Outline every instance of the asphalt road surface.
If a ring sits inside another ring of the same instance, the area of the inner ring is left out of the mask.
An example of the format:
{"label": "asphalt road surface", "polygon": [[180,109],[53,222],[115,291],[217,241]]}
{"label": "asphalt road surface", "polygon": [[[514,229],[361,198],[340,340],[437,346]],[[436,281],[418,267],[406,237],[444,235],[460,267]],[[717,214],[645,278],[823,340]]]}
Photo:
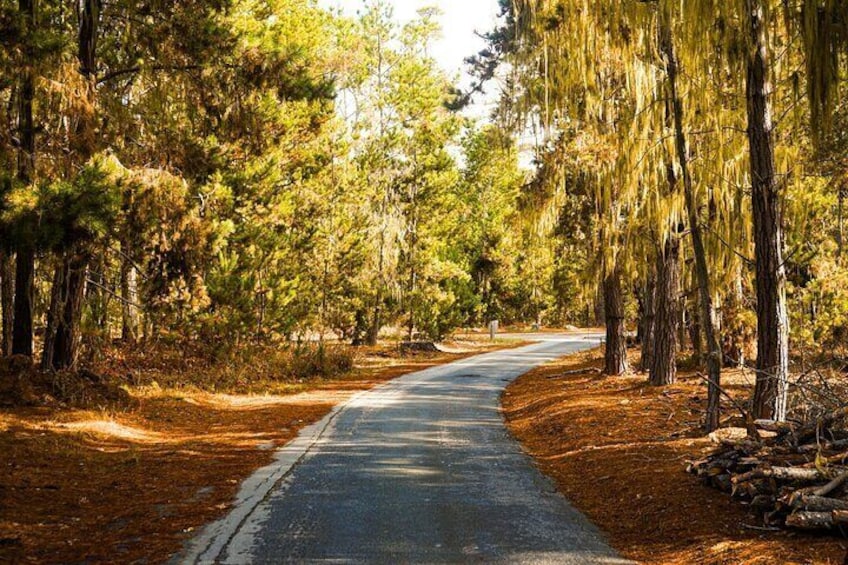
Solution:
{"label": "asphalt road surface", "polygon": [[193,551],[181,557],[181,562],[260,563],[302,562],[339,563],[623,563],[597,530],[562,497],[509,436],[499,411],[499,396],[509,382],[534,367],[568,353],[596,346],[599,335],[541,336],[542,342],[518,349],[485,354],[408,375],[356,397],[328,418],[282,469],[263,478],[268,488],[256,494],[252,485],[230,517],[211,527],[195,541]]}

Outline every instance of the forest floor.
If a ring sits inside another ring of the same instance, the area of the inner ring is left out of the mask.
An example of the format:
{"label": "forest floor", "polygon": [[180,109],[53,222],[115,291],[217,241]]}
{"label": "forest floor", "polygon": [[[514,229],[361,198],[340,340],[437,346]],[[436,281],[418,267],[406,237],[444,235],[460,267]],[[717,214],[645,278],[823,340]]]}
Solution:
{"label": "forest floor", "polygon": [[[677,385],[659,389],[648,386],[644,375],[635,374],[621,377],[601,377],[602,357],[598,350],[568,357],[532,371],[511,384],[503,394],[504,413],[510,429],[544,473],[552,477],[564,495],[606,533],[611,544],[625,557],[644,563],[683,564],[841,564],[846,556],[847,540],[832,537],[757,530],[761,523],[752,511],[721,492],[703,485],[698,478],[685,473],[686,460],[697,459],[715,446],[698,431],[707,393],[700,377],[683,371]],[[731,395],[748,395],[750,379],[740,371],[725,371],[722,382]]]}
{"label": "forest floor", "polygon": [[392,346],[371,349],[359,357],[356,369],[340,377],[302,381],[288,394],[216,394],[189,388],[161,388],[156,384],[130,389],[134,405],[123,410],[84,410],[52,407],[0,408],[0,563],[159,563],[176,553],[196,529],[226,513],[241,482],[255,470],[273,461],[274,450],[294,438],[300,429],[322,418],[336,405],[356,393],[402,375],[491,350],[520,345],[515,341],[486,342],[482,340],[451,343],[453,353],[421,353],[401,358]]}

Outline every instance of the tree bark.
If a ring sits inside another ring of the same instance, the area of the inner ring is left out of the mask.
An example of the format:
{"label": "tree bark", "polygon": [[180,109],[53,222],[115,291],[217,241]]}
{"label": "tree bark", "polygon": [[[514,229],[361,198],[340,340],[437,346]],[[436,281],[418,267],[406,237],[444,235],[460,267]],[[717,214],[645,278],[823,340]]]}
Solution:
{"label": "tree bark", "polygon": [[765,8],[763,0],[746,0],[749,39],[746,88],[752,192],[757,294],[758,348],[756,385],[752,405],[754,418],[785,420],[788,382],[788,345],[789,325],[786,300],[786,276],[783,258],[783,237],[778,185],[775,173],[773,127],[770,102],[771,86],[769,82],[770,64],[766,33]]}
{"label": "tree bark", "polygon": [[[16,248],[17,252],[15,282],[14,321],[12,345],[12,353],[21,355],[32,356],[33,346],[33,280],[35,257],[35,251],[31,236],[17,242]],[[34,74],[30,64],[25,64],[21,70],[21,77],[18,123],[18,133],[20,140],[17,177],[22,184],[29,185],[34,181],[35,169],[35,141],[36,131],[33,114],[33,102],[35,93]],[[27,42],[26,55],[28,63],[32,59],[30,44],[36,27],[36,9],[35,0],[19,0],[19,9],[24,27],[23,34]]]}
{"label": "tree bark", "polygon": [[[138,314],[138,310],[135,305],[137,302],[137,277],[135,268],[127,258],[124,258],[121,263],[121,294],[122,332],[121,336],[123,341],[129,343],[135,343],[138,339],[139,318]],[[124,249],[124,253],[127,253],[126,246],[122,246]]]}
{"label": "tree bark", "polygon": [[628,371],[627,360],[625,319],[620,269],[616,267],[606,275],[603,284],[603,290],[606,326],[605,374],[611,376],[620,375]]}
{"label": "tree bark", "polygon": [[695,266],[695,274],[698,281],[702,324],[707,348],[708,396],[705,429],[709,432],[718,428],[720,415],[721,349],[716,329],[716,314],[710,287],[709,272],[693,182],[689,166],[689,151],[684,129],[684,111],[677,84],[679,69],[679,63],[675,52],[672,32],[669,22],[664,21],[661,33],[661,49],[663,53],[671,98],[676,152],[683,179],[684,189],[684,196],[692,241]]}
{"label": "tree bark", "polygon": [[680,318],[679,299],[680,245],[676,235],[670,233],[658,256],[657,268],[656,305],[653,356],[653,361],[650,368],[650,383],[655,386],[666,386],[674,383],[676,379],[676,359],[678,347],[678,327]]}
{"label": "tree bark", "polygon": [[16,355],[32,356],[33,350],[33,304],[35,256],[35,252],[31,245],[26,244],[19,247],[16,256],[15,287],[14,314],[13,341],[12,352]]}
{"label": "tree bark", "polygon": [[55,353],[55,349],[56,333],[61,315],[61,310],[64,306],[64,296],[67,292],[65,277],[65,270],[61,267],[55,269],[51,288],[51,294],[49,307],[47,313],[47,317],[41,361],[41,366],[43,371],[49,371],[53,370],[53,361]]}
{"label": "tree bark", "polygon": [[12,354],[13,328],[14,276],[14,266],[11,255],[5,251],[0,258],[0,295],[0,312],[2,312],[2,356],[8,356]]}
{"label": "tree bark", "polygon": [[642,345],[640,361],[640,369],[644,372],[650,372],[653,361],[655,317],[656,276],[652,271],[647,280],[645,287],[643,301],[642,340]]}
{"label": "tree bark", "polygon": [[66,293],[56,332],[54,351],[52,362],[52,369],[57,370],[70,369],[76,366],[81,338],[80,330],[88,260],[84,255],[75,254],[67,259],[63,268],[64,272]]}

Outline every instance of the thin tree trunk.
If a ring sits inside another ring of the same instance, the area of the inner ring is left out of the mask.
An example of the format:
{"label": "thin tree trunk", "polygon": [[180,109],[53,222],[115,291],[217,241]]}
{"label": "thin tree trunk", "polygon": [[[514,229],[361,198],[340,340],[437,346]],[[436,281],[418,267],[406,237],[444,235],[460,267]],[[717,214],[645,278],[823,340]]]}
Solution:
{"label": "thin tree trunk", "polygon": [[49,307],[47,313],[47,320],[44,337],[41,362],[42,371],[52,371],[54,367],[54,362],[56,333],[62,313],[61,311],[65,303],[65,296],[67,292],[67,286],[65,277],[66,273],[64,269],[60,267],[55,269],[51,289],[51,297]]}
{"label": "thin tree trunk", "polygon": [[[32,356],[33,348],[33,297],[34,289],[33,280],[35,257],[35,251],[32,240],[19,241],[16,247],[16,261],[14,319],[12,353],[21,355]],[[36,130],[33,115],[33,102],[35,93],[33,69],[26,64],[21,70],[21,81],[18,124],[18,133],[20,140],[20,148],[18,154],[18,180],[25,185],[33,183],[35,172],[35,140]],[[19,0],[19,8],[24,26],[23,35],[31,40],[31,35],[35,33],[36,25],[36,11],[35,0]]]}
{"label": "thin tree trunk", "polygon": [[2,355],[7,356],[12,354],[13,328],[14,275],[14,265],[11,257],[9,253],[3,253],[0,259],[0,289],[0,310],[2,313]]}
{"label": "thin tree trunk", "polygon": [[657,277],[653,361],[650,367],[650,383],[655,386],[663,386],[673,384],[676,379],[676,361],[678,342],[678,327],[680,318],[679,307],[679,290],[680,248],[679,241],[674,234],[670,234],[657,258]]}
{"label": "thin tree trunk", "polygon": [[[138,310],[135,305],[137,302],[137,277],[135,268],[127,258],[124,258],[121,263],[121,295],[122,331],[121,336],[123,341],[129,343],[135,343],[138,339],[139,318],[138,314]],[[126,246],[122,246],[125,254],[127,253]]]}
{"label": "thin tree trunk", "polygon": [[603,292],[605,309],[606,331],[605,364],[605,374],[612,376],[624,374],[628,369],[627,360],[625,319],[620,269],[616,266],[605,278],[603,284]]}
{"label": "thin tree trunk", "polygon": [[837,240],[837,258],[840,263],[842,262],[844,243],[844,208],[845,188],[840,187],[837,194],[838,195],[837,216],[838,221]]}
{"label": "thin tree trunk", "polygon": [[753,417],[785,421],[788,383],[788,347],[789,325],[786,300],[786,277],[783,259],[783,239],[778,186],[775,172],[773,128],[770,99],[771,87],[769,82],[770,64],[766,33],[765,8],[763,0],[746,0],[748,30],[750,37],[747,65],[747,106],[751,172],[757,291],[758,349],[756,384],[752,405]]}
{"label": "thin tree trunk", "polygon": [[92,321],[96,326],[103,337],[110,336],[108,311],[110,295],[104,290],[108,287],[107,272],[109,268],[107,256],[105,252],[101,251],[93,262],[92,272],[90,272],[90,277],[96,284],[89,285],[86,289],[86,300],[90,304]]}
{"label": "thin tree trunk", "polygon": [[692,345],[693,359],[700,365],[703,363],[703,344],[701,322],[702,315],[699,310],[697,303],[691,310],[690,323],[689,327],[690,341]]}
{"label": "thin tree trunk", "polygon": [[671,97],[675,136],[675,147],[684,182],[684,195],[693,247],[695,274],[698,282],[701,311],[701,322],[703,326],[707,349],[708,391],[707,413],[705,420],[706,431],[712,431],[718,427],[720,413],[721,349],[716,329],[715,310],[710,286],[709,273],[692,178],[688,165],[689,159],[689,151],[683,127],[684,116],[683,107],[677,86],[679,67],[669,23],[665,21],[661,35],[661,45],[664,56]]}
{"label": "thin tree trunk", "polygon": [[640,363],[640,369],[644,372],[649,372],[653,363],[654,336],[655,324],[655,304],[656,282],[656,276],[652,271],[648,278],[645,286],[643,302],[643,326],[642,345]]}

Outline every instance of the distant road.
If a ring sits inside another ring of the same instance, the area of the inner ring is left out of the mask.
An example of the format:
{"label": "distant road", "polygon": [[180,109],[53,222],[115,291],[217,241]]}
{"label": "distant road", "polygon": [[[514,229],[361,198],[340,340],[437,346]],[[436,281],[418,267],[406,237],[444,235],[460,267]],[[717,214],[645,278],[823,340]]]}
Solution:
{"label": "distant road", "polygon": [[557,493],[551,483],[537,471],[505,429],[499,410],[499,396],[507,384],[524,372],[566,354],[597,346],[599,334],[529,334],[519,336],[540,342],[518,349],[489,353],[407,375],[356,397],[329,418],[283,458],[280,471],[263,470],[265,489],[243,488],[243,503],[235,508],[230,518],[209,527],[196,541],[185,562],[260,563],[301,562],[361,563],[441,563],[445,562],[524,563],[624,563],[606,544],[599,532]]}

